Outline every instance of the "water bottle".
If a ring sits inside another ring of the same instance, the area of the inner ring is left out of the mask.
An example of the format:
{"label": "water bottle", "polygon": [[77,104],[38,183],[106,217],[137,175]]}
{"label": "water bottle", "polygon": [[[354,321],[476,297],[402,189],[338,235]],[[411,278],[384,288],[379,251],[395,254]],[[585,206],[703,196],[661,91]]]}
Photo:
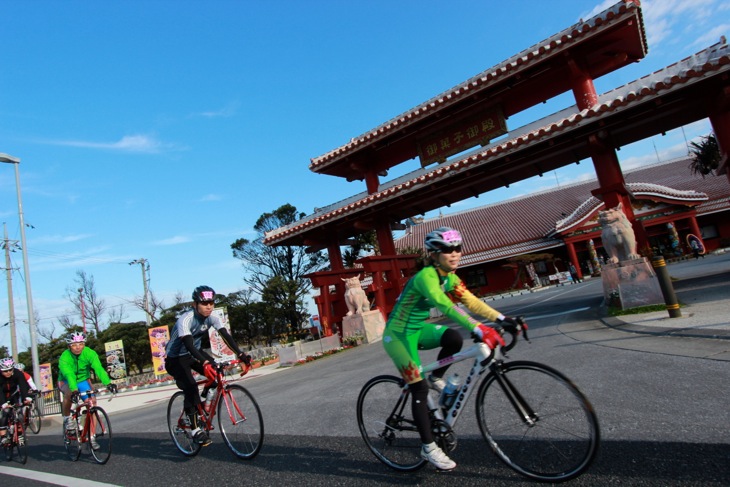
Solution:
{"label": "water bottle", "polygon": [[216,389],[210,389],[207,394],[204,403],[204,408],[206,412],[210,412],[211,406],[212,403],[216,393]]}
{"label": "water bottle", "polygon": [[457,396],[458,391],[460,386],[460,380],[458,374],[453,374],[447,379],[446,384],[443,390],[439,400],[439,405],[446,410],[450,408],[453,404]]}

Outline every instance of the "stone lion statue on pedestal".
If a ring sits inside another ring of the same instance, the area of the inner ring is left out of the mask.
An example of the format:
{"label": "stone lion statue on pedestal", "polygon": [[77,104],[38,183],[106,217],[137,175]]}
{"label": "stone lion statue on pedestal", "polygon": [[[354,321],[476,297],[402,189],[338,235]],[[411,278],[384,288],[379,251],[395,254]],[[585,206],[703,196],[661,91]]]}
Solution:
{"label": "stone lion statue on pedestal", "polygon": [[603,211],[598,211],[598,221],[602,227],[601,237],[604,248],[610,257],[608,262],[616,264],[621,261],[637,259],[642,258],[637,253],[637,246],[634,231],[628,219],[622,209],[622,203],[617,206]]}
{"label": "stone lion statue on pedestal", "polygon": [[350,316],[354,314],[362,314],[370,309],[370,304],[365,292],[362,288],[360,282],[360,275],[346,279],[342,279],[345,283],[346,287],[345,296],[345,300],[348,310],[346,316]]}

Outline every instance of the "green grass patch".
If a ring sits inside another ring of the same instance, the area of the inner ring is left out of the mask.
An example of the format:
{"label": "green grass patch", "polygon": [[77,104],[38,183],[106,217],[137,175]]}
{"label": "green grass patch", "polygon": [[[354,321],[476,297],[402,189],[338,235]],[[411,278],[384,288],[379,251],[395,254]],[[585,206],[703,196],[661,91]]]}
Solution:
{"label": "green grass patch", "polygon": [[608,312],[609,316],[617,316],[638,314],[661,311],[666,311],[666,304],[657,304],[655,305],[650,305],[637,307],[626,309],[622,309],[614,307],[609,307]]}

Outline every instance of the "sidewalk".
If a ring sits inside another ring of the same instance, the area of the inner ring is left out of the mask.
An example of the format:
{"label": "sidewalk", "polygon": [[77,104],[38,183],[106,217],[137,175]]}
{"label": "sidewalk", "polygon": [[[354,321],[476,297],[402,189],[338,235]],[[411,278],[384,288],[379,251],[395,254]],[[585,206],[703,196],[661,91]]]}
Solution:
{"label": "sidewalk", "polygon": [[[133,391],[122,392],[112,397],[108,394],[97,396],[97,405],[101,407],[110,415],[114,413],[149,406],[163,402],[167,402],[173,394],[179,390],[176,385],[172,384]],[[277,363],[254,369],[243,377],[228,381],[232,383],[239,383],[247,381],[273,373],[283,369]],[[56,414],[43,417],[42,428],[61,428],[62,422],[61,414]]]}
{"label": "sidewalk", "polygon": [[670,318],[668,311],[645,313],[613,317],[603,316],[597,321],[574,323],[560,326],[560,331],[578,340],[619,348],[655,353],[662,353],[717,360],[730,361],[730,253],[707,256],[703,259],[672,264],[668,266],[669,274],[673,281],[674,290],[680,305],[681,317]]}

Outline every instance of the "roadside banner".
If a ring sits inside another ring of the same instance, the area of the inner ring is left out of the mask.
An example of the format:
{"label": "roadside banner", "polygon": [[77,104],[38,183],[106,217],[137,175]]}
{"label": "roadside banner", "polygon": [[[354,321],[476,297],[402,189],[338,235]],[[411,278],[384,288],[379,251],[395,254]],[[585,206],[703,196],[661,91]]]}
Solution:
{"label": "roadside banner", "polygon": [[[209,328],[208,332],[210,340],[211,351],[214,356],[223,360],[232,360],[236,359],[236,355],[225,343],[217,331],[213,328]],[[222,307],[220,308],[215,308],[212,314],[218,316],[218,317],[225,328],[230,332],[231,330],[229,320],[228,322],[227,308]]]}
{"label": "roadside banner", "polygon": [[52,376],[51,363],[45,363],[39,365],[39,372],[40,376],[39,381],[41,391],[50,391],[54,389],[53,379]]}
{"label": "roadside banner", "polygon": [[122,339],[117,341],[107,342],[105,344],[106,358],[106,369],[113,382],[117,382],[127,377],[127,374],[123,343]]}
{"label": "roadside banner", "polygon": [[165,361],[166,353],[165,348],[169,340],[169,329],[165,326],[159,326],[161,327],[150,328],[148,331],[150,343],[153,367],[155,376],[168,374],[165,367]]}

